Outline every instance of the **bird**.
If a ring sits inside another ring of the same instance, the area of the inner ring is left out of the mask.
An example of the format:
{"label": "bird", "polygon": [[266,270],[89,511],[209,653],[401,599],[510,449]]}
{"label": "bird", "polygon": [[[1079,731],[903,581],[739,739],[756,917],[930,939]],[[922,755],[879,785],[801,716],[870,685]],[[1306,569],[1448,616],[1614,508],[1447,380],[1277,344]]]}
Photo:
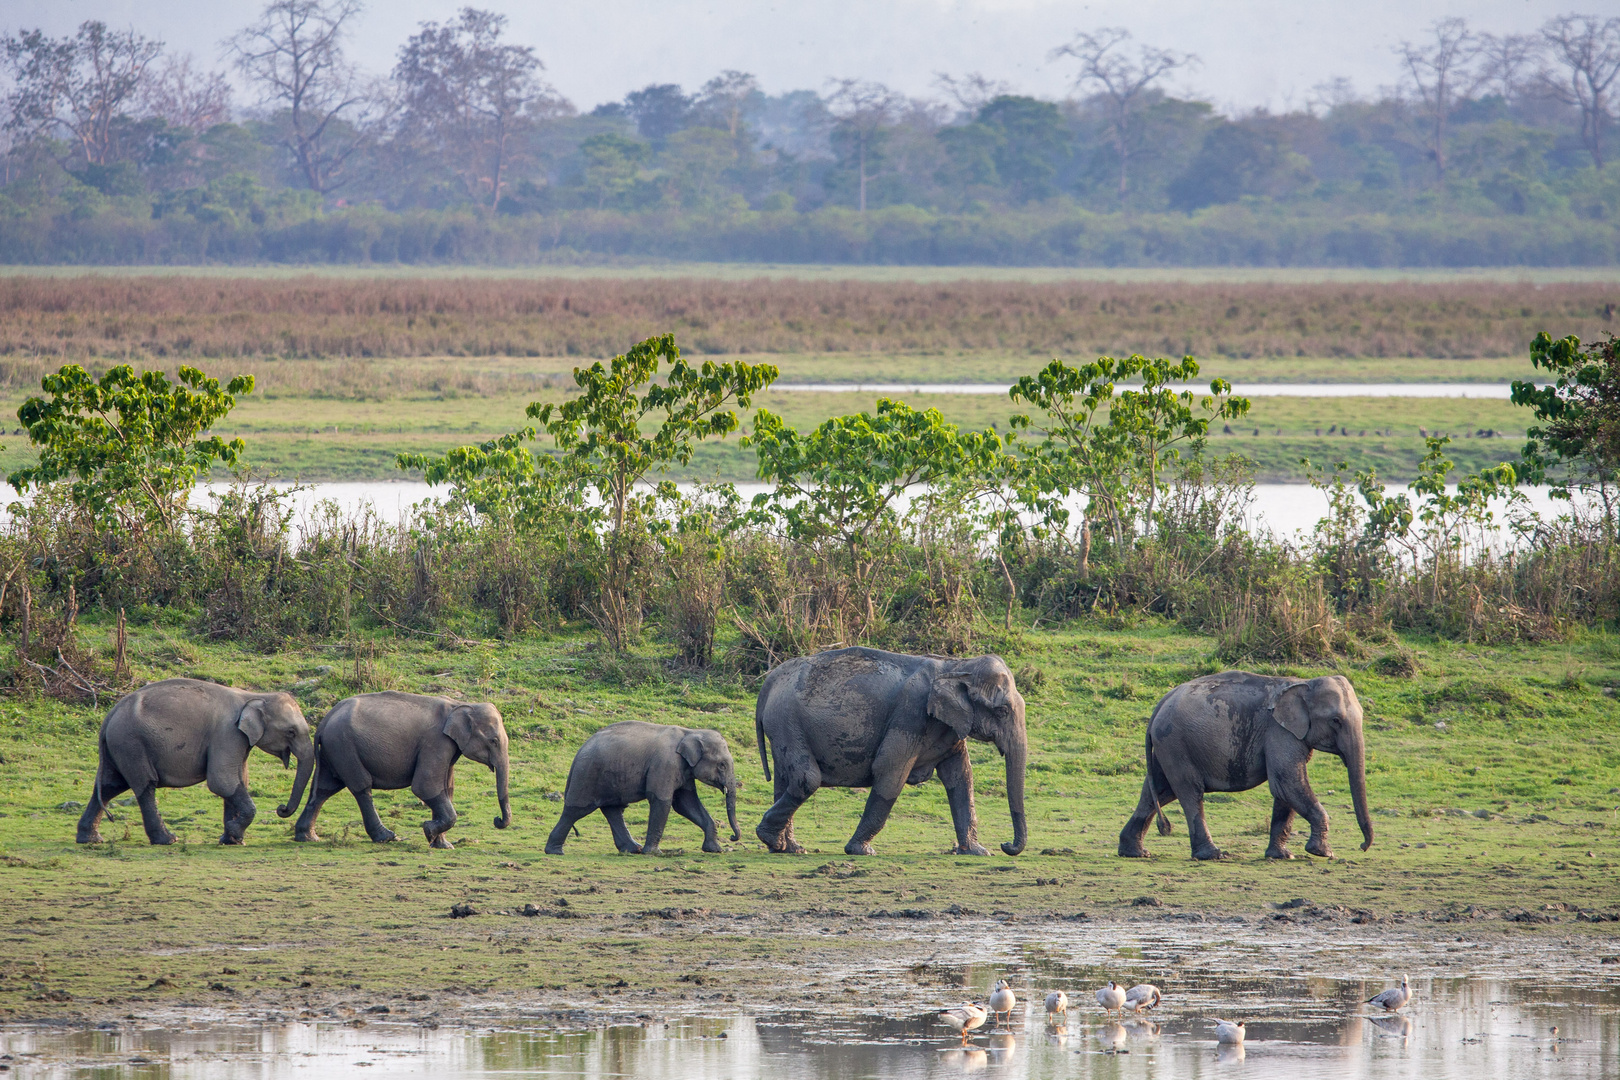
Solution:
{"label": "bird", "polygon": [[955,1029],[961,1033],[963,1045],[966,1044],[969,1032],[983,1025],[989,1014],[989,1010],[984,1006],[977,1003],[967,1003],[950,1008],[939,1010],[937,1016],[940,1022]]}
{"label": "bird", "polygon": [[1118,1011],[1122,1013],[1126,998],[1125,990],[1110,980],[1106,987],[1100,988],[1096,991],[1096,998],[1100,1006],[1107,1012],[1112,1013]]}
{"label": "bird", "polygon": [[1215,1026],[1216,1035],[1218,1044],[1225,1045],[1242,1045],[1245,1037],[1245,1021],[1233,1022],[1217,1018]]}
{"label": "bird", "polygon": [[1398,1010],[1408,1004],[1413,995],[1407,978],[1404,974],[1399,988],[1391,988],[1380,993],[1367,1000],[1367,1004],[1375,1005],[1391,1012]]}
{"label": "bird", "polygon": [[1016,1003],[1016,997],[1007,980],[1003,979],[997,982],[988,1000],[989,1009],[995,1014],[998,1025],[1000,1022],[1001,1014],[1005,1013],[1010,1024],[1012,1012]]}
{"label": "bird", "polygon": [[1152,984],[1140,984],[1130,988],[1125,994],[1125,1005],[1136,1012],[1157,1007],[1162,1002],[1162,994],[1158,987]]}
{"label": "bird", "polygon": [[1065,1019],[1068,1005],[1068,999],[1065,991],[1057,990],[1049,993],[1045,999],[1045,1009],[1049,1016],[1063,1015]]}

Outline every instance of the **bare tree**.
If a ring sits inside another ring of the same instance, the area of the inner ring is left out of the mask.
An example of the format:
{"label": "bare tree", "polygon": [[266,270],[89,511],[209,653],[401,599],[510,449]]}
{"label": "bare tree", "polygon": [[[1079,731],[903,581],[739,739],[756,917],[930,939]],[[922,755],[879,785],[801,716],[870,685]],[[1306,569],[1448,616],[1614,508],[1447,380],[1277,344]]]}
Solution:
{"label": "bare tree", "polygon": [[706,82],[699,92],[696,104],[697,108],[715,120],[735,139],[742,129],[742,117],[749,99],[759,91],[758,80],[751,74],[735,70],[727,70]]}
{"label": "bare tree", "polygon": [[1524,74],[1534,62],[1541,48],[1541,41],[1533,35],[1497,35],[1483,33],[1478,36],[1480,66],[1478,71],[1479,79],[1477,88],[1491,91],[1506,101],[1512,101],[1522,92],[1525,82]]}
{"label": "bare tree", "polygon": [[1011,85],[1003,81],[992,79],[978,72],[971,72],[961,76],[954,76],[940,72],[935,74],[933,85],[956,102],[962,113],[968,116],[976,116],[983,107],[994,99],[1011,93]]}
{"label": "bare tree", "polygon": [[146,115],[159,117],[172,126],[199,131],[230,120],[231,87],[224,74],[217,71],[203,71],[196,67],[194,57],[188,54],[167,56],[162,66],[149,68],[141,84],[139,94],[140,111]]}
{"label": "bare tree", "polygon": [[846,78],[829,81],[833,91],[826,96],[826,104],[842,132],[850,141],[858,176],[858,208],[863,215],[866,211],[868,183],[877,176],[868,170],[875,162],[875,149],[883,128],[892,122],[897,111],[903,103],[903,97],[880,83]]}
{"label": "bare tree", "polygon": [[1541,33],[1555,59],[1563,68],[1562,73],[1547,69],[1540,73],[1538,81],[1553,97],[1580,110],[1582,139],[1598,172],[1604,169],[1602,136],[1604,127],[1611,119],[1610,91],[1620,73],[1620,17],[1601,20],[1596,16],[1567,15],[1552,19],[1543,26]]}
{"label": "bare tree", "polygon": [[1452,17],[1435,21],[1431,27],[1433,44],[1421,45],[1404,40],[1395,50],[1406,68],[1407,87],[1414,91],[1421,106],[1428,153],[1435,163],[1437,180],[1444,181],[1446,171],[1446,131],[1448,118],[1458,99],[1469,95],[1480,83],[1480,76],[1472,66],[1479,56],[1481,44],[1463,19]]}
{"label": "bare tree", "polygon": [[1049,58],[1070,57],[1079,63],[1079,69],[1073,81],[1075,89],[1089,89],[1104,101],[1113,142],[1119,159],[1118,195],[1122,206],[1128,205],[1130,160],[1133,151],[1137,114],[1146,103],[1153,85],[1172,72],[1199,64],[1198,56],[1142,45],[1134,61],[1125,54],[1125,46],[1131,39],[1130,31],[1122,28],[1105,28],[1093,33],[1078,33],[1072,41],[1053,50]]}
{"label": "bare tree", "polygon": [[349,66],[342,47],[347,24],[363,9],[360,0],[273,0],[263,10],[258,20],[224,42],[239,71],[259,88],[263,105],[283,115],[285,130],[283,141],[310,189],[324,196],[342,183],[345,165],[370,137],[370,110],[377,101],[371,87]]}
{"label": "bare tree", "polygon": [[401,50],[394,76],[404,92],[404,132],[438,152],[461,180],[468,195],[494,211],[509,180],[514,158],[514,145],[524,125],[558,101],[538,75],[544,68],[532,47],[503,43],[507,17],[502,15],[469,7],[462,9],[457,20],[446,24],[424,23]]}
{"label": "bare tree", "polygon": [[52,39],[38,29],[0,37],[0,49],[15,85],[4,101],[10,114],[6,128],[21,139],[67,137],[89,165],[110,165],[117,152],[115,121],[131,106],[149,65],[162,52],[162,43],[129,31],[111,31],[104,22],[82,22],[74,36]]}

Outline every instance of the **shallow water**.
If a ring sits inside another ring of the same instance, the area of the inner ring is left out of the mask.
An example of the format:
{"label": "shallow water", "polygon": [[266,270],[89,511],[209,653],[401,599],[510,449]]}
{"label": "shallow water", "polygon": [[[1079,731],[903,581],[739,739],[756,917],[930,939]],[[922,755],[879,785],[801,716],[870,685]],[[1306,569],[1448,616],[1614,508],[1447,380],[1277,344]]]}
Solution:
{"label": "shallow water", "polygon": [[[1614,987],[1559,987],[1486,978],[1418,981],[1416,1001],[1402,1015],[1373,1017],[1361,1003],[1366,984],[1315,978],[1251,980],[1226,987],[1182,986],[1155,1015],[1116,1023],[1091,1006],[1089,988],[1068,986],[1077,1006],[1064,1026],[1047,1025],[1038,1003],[1021,1002],[1009,1030],[975,1033],[966,1048],[930,1016],[870,1017],[859,1002],[846,1014],[829,1017],[739,1013],[566,1028],[513,1021],[496,1029],[450,1030],[381,1022],[363,1026],[302,1022],[258,1026],[168,1029],[132,1022],[116,1029],[80,1031],[22,1030],[0,1031],[0,1048],[19,1077],[168,1077],[192,1080],[273,1080],[284,1077],[430,1076],[461,1080],[498,1076],[716,1078],[934,1077],[993,1068],[1006,1077],[1200,1077],[1230,1075],[1291,1080],[1368,1076],[1430,1080],[1555,1077],[1579,1080],[1620,1075],[1620,992]],[[1248,1040],[1242,1049],[1215,1047],[1209,1016],[1247,1017]],[[1040,993],[1060,982],[1040,978]]]}
{"label": "shallow water", "polygon": [[[1512,387],[1506,383],[1276,383],[1245,382],[1233,384],[1232,394],[1245,397],[1267,397],[1271,396],[1317,398],[1372,397],[1509,399]],[[769,388],[774,391],[837,393],[1007,395],[1009,383],[874,383],[776,383]],[[1208,393],[1208,383],[1198,384],[1173,384],[1172,389]],[[1121,384],[1121,389],[1137,389],[1130,384]]]}

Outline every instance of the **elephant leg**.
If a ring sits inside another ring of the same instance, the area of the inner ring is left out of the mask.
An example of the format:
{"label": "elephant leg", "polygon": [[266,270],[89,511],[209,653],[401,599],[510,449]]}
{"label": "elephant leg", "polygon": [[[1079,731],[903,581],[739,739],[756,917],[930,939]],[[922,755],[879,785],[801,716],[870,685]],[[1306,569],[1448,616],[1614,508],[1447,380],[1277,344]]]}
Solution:
{"label": "elephant leg", "polygon": [[79,821],[76,832],[76,842],[80,844],[99,843],[103,840],[99,833],[98,824],[109,801],[130,788],[122,776],[108,765],[100,770],[85,809]]}
{"label": "elephant leg", "polygon": [[978,839],[971,766],[965,741],[958,744],[957,749],[937,766],[939,779],[945,787],[956,836],[955,854],[988,855],[989,851],[980,844]]}
{"label": "elephant leg", "polygon": [[624,806],[602,807],[603,817],[608,821],[616,848],[621,854],[641,854],[644,848],[633,839],[624,821]]}
{"label": "elephant leg", "polygon": [[426,799],[428,807],[433,813],[432,819],[422,823],[422,827],[431,847],[443,849],[452,849],[453,845],[443,835],[456,824],[457,815],[448,793]]}
{"label": "elephant leg", "polygon": [[1180,800],[1187,823],[1193,858],[1200,860],[1214,860],[1224,858],[1224,853],[1216,846],[1208,829],[1204,807],[1204,791],[1200,788],[1182,796]]}
{"label": "elephant leg", "polygon": [[239,845],[243,843],[245,832],[256,816],[256,808],[245,785],[224,796],[223,831],[218,843],[226,845]]}
{"label": "elephant leg", "polygon": [[[1332,854],[1328,842],[1328,814],[1310,787],[1306,776],[1307,756],[1287,762],[1273,768],[1269,777],[1274,803],[1285,804],[1309,823],[1311,832],[1305,848],[1308,853],[1323,858],[1331,858]],[[1274,829],[1277,815],[1274,810]]]}
{"label": "elephant leg", "polygon": [[396,840],[396,834],[387,828],[381,820],[376,810],[370,789],[363,789],[352,792],[359,807],[368,836],[373,842],[382,843]]}
{"label": "elephant leg", "polygon": [[1145,779],[1138,804],[1120,834],[1117,853],[1120,857],[1141,858],[1149,857],[1144,841],[1149,828],[1163,804],[1175,800],[1173,792],[1157,797],[1154,788],[1154,779],[1151,775]]}
{"label": "elephant leg", "polygon": [[1274,797],[1269,845],[1264,856],[1273,859],[1290,859],[1294,857],[1285,845],[1292,833],[1291,825],[1296,812],[1284,800]]}
{"label": "elephant leg", "polygon": [[844,848],[848,855],[871,855],[875,853],[870,841],[884,826],[897,800],[893,798],[885,798],[875,787],[870,792],[861,818],[853,835]]}
{"label": "elephant leg", "polygon": [[787,759],[787,754],[780,754],[775,779],[775,800],[756,828],[756,835],[769,850],[776,853],[804,854],[805,849],[794,840],[792,828],[793,818],[797,810],[820,786],[821,776],[819,766],[805,749],[802,759],[803,765],[790,775],[783,767]]}
{"label": "elephant leg", "polygon": [[295,825],[294,840],[298,842],[309,842],[321,839],[315,831],[315,824],[325,802],[344,788],[342,781],[323,762],[318,762],[312,790],[307,803]]}
{"label": "elephant leg", "polygon": [[142,792],[138,793],[137,797],[143,823],[143,827],[150,843],[156,845],[170,845],[177,839],[164,823],[158,808],[155,797],[156,785],[150,785]]}
{"label": "elephant leg", "polygon": [[596,808],[592,806],[578,806],[572,807],[565,804],[558,821],[549,835],[545,847],[545,854],[564,855],[564,847],[570,831],[577,821],[593,812]]}
{"label": "elephant leg", "polygon": [[642,849],[642,854],[653,855],[657,854],[671,807],[671,801],[665,800],[649,795],[648,801],[649,809],[646,837]]}
{"label": "elephant leg", "polygon": [[704,836],[702,850],[709,853],[719,853],[722,849],[720,845],[716,824],[699,797],[694,787],[687,785],[676,790],[672,804],[673,810],[702,829]]}

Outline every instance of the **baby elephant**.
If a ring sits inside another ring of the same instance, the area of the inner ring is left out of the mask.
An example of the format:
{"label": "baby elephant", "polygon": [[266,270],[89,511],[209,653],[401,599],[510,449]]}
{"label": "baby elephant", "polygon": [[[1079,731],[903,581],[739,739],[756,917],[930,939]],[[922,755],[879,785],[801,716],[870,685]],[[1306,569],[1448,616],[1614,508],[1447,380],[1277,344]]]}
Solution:
{"label": "baby elephant", "polygon": [[501,715],[493,704],[459,702],[445,698],[389,691],[349,697],[337,703],[320,724],[315,737],[317,765],[309,799],[295,826],[295,841],[319,840],[313,826],[324,802],[345,787],[355,796],[369,837],[379,843],[397,838],[380,820],[371,797],[372,789],[395,790],[407,787],[434,812],[422,826],[431,847],[447,849],[454,846],[443,836],[458,820],[453,804],[453,767],[462,754],[494,771],[500,812],[493,824],[502,830],[510,823],[508,739]]}
{"label": "baby elephant", "polygon": [[[547,842],[546,854],[562,854],[568,833],[576,821],[599,809],[610,825],[616,848],[622,853],[656,854],[671,808],[704,830],[703,851],[720,852],[716,825],[697,795],[696,779],[725,791],[727,814],[733,841],[739,839],[735,813],[737,785],[732,758],[724,738],[712,729],[697,730],[631,720],[615,723],[593,734],[578,751],[571,766],[565,790],[563,811]],[[645,845],[635,844],[624,823],[623,812],[627,805],[646,799],[650,803]]]}

